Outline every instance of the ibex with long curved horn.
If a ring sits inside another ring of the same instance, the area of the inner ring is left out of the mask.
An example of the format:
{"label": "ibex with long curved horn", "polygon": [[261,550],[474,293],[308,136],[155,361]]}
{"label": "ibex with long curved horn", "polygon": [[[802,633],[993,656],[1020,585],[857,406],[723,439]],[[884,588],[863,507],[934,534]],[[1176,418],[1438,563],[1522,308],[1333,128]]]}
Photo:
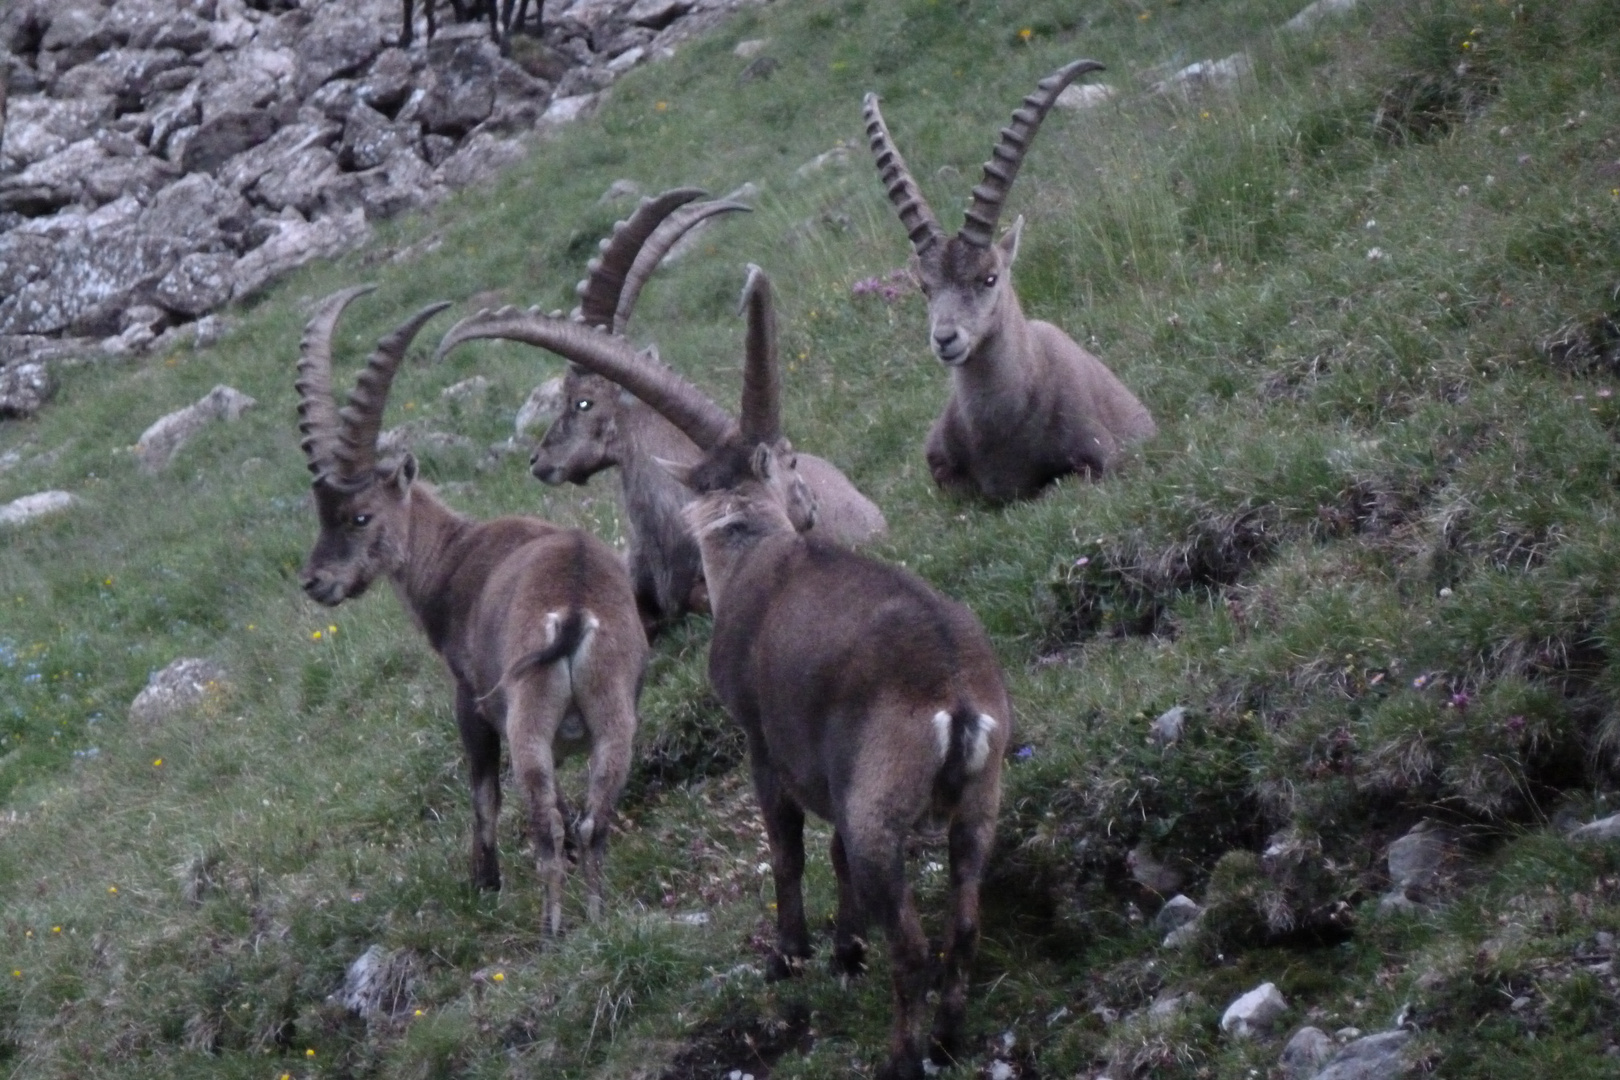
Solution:
{"label": "ibex with long curved horn", "polygon": [[892,141],[873,93],[863,100],[866,129],[880,177],[914,248],[912,268],[927,299],[931,349],[951,371],[953,392],[927,437],[926,456],[935,482],[946,489],[973,492],[997,504],[1034,496],[1053,480],[1072,472],[1098,477],[1112,465],[1123,445],[1153,436],[1157,428],[1145,407],[1101,361],[1049,322],[1025,319],[1010,277],[1023,225],[1021,216],[998,242],[993,237],[1002,206],[1042,120],[1064,88],[1080,74],[1103,69],[1095,60],[1076,60],[1041,81],[1000,135],[959,233],[947,238]]}
{"label": "ibex with long curved horn", "polygon": [[[863,968],[866,928],[874,922],[886,932],[891,956],[895,1007],[884,1079],[921,1078],[925,1053],[945,1065],[962,1050],[969,970],[979,938],[979,886],[994,834],[1000,791],[1000,768],[1012,721],[1002,674],[984,630],[971,612],[906,571],[797,532],[790,503],[792,449],[781,436],[769,282],[755,266],[744,295],[750,324],[742,411],[735,422],[691,385],[616,338],[534,313],[482,313],[451,328],[445,345],[473,337],[507,337],[550,349],[623,385],[675,423],[705,452],[698,464],[670,468],[697,496],[685,512],[698,537],[715,617],[708,672],[715,691],[748,739],[754,785],[771,844],[780,934],[768,974],[780,979],[812,955],[801,890],[804,814],[811,811],[834,824],[831,858],[839,886],[832,956],[835,970],[854,974]],[[931,956],[904,874],[906,836],[930,816],[948,826],[951,898],[943,952],[944,981],[930,1043],[922,1035]]]}
{"label": "ibex with long curved horn", "polygon": [[341,412],[331,392],[332,335],[345,306],[371,286],[342,290],[324,301],[304,333],[298,370],[299,416],[321,530],[302,572],[303,589],[327,607],[363,594],[375,578],[385,577],[448,667],[456,686],[455,710],[468,765],[474,815],[471,879],[478,888],[500,887],[495,834],[500,805],[500,740],[506,738],[518,786],[526,801],[540,876],[545,884],[544,925],[552,935],[560,931],[566,812],[555,781],[554,759],[589,748],[588,791],[576,832],[592,921],[600,916],[603,859],[612,811],[629,773],[640,683],[648,652],[625,570],[614,550],[588,533],[528,517],[505,517],[479,523],[451,511],[418,476],[411,454],[378,461],[377,440],[389,388],[406,349],[423,324],[447,304],[426,307],[380,343]]}
{"label": "ibex with long curved horn", "polygon": [[[699,546],[681,514],[693,496],[656,463],[658,459],[691,464],[702,455],[696,444],[655,410],[610,381],[570,363],[559,396],[565,408],[545,434],[531,458],[531,470],[542,482],[583,484],[599,471],[618,465],[627,520],[628,561],[640,611],[650,632],[692,610],[706,610]],[[644,201],[628,220],[617,224],[577,288],[582,299],[576,317],[587,324],[623,334],[643,286],[670,249],[696,225],[722,213],[748,210],[742,203],[718,200],[699,202],[702,190],[682,187]],[[798,469],[814,498],[815,518],[801,523],[827,538],[854,546],[866,542],[887,530],[883,515],[833,464],[811,454],[799,454]]]}

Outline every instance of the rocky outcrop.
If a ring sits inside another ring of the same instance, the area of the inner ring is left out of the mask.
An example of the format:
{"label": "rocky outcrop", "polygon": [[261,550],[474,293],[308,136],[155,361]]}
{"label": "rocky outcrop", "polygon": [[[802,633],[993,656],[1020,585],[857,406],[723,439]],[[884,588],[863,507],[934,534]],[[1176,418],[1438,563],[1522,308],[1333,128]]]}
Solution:
{"label": "rocky outcrop", "polygon": [[0,156],[0,401],[0,416],[29,415],[49,393],[48,375],[15,367],[97,347],[119,354],[169,346],[196,335],[172,332],[255,292],[302,262],[338,254],[365,243],[371,223],[438,202],[451,190],[479,182],[526,153],[525,138],[586,114],[614,78],[753,0],[577,0],[547,4],[545,39],[520,38],[503,58],[482,23],[441,25],[435,38],[401,50],[398,0],[14,0],[0,9],[0,72],[10,99]]}

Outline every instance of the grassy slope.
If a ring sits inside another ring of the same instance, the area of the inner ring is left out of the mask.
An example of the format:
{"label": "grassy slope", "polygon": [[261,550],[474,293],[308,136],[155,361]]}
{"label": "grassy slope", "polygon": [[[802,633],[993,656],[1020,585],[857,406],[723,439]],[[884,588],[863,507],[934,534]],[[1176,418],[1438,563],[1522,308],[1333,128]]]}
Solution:
{"label": "grassy slope", "polygon": [[[609,182],[762,186],[756,213],[721,225],[644,295],[638,331],[725,402],[735,394],[741,264],[765,264],[782,294],[790,434],[841,465],[887,510],[894,532],[883,549],[971,604],[990,628],[1012,677],[1026,757],[1012,763],[973,1017],[985,1051],[1006,1030],[1028,1075],[1246,1076],[1275,1062],[1276,1045],[1231,1045],[1214,1030],[1220,1005],[1265,978],[1279,982],[1299,1022],[1380,1030],[1409,1002],[1429,1061],[1445,1076],[1610,1076],[1615,987],[1577,962],[1594,933],[1620,922],[1620,854],[1568,846],[1549,823],[1603,811],[1616,759],[1615,485],[1616,265],[1620,241],[1620,16],[1607,0],[1379,4],[1304,36],[1275,33],[1295,0],[1183,3],[780,0],[620,83],[603,111],[489,189],[387,230],[367,252],[302,273],[244,314],[241,330],[213,350],[74,370],[44,417],[0,430],[24,463],[0,475],[0,500],[59,486],[86,499],[75,513],[9,533],[0,555],[0,1072],[22,1076],[659,1076],[672,1063],[757,1067],[745,1044],[796,1043],[775,1076],[840,1077],[879,1054],[887,1008],[884,972],[845,989],[822,973],[767,989],[752,968],[770,921],[763,846],[729,730],[703,688],[704,623],[662,640],[643,704],[642,754],[608,866],[616,902],[606,923],[546,945],[513,820],[504,832],[509,887],[496,899],[464,886],[467,813],[445,679],[386,594],[326,613],[299,598],[294,575],[312,531],[291,412],[294,345],[312,299],[361,279],[381,283],[339,331],[350,363],[410,309],[441,296],[566,306],[584,260],[623,208],[597,205]],[[921,465],[920,442],[945,386],[923,347],[921,302],[851,295],[852,282],[903,265],[906,245],[860,147],[859,95],[872,88],[928,195],[949,223],[1008,109],[1042,74],[1078,53],[1103,59],[1122,98],[1089,114],[1054,114],[1031,155],[1010,208],[1030,218],[1017,274],[1026,308],[1088,339],[1160,417],[1161,435],[1115,478],[999,512],[940,499]],[[519,348],[485,347],[402,372],[390,414],[494,444],[549,362]],[[521,509],[617,531],[616,485],[542,490],[515,457],[425,449],[424,466],[456,505],[481,515]],[[1433,914],[1377,917],[1384,845],[1425,815],[1458,826],[1470,844],[1470,866]],[[240,423],[207,430],[162,477],[143,476],[125,451],[147,423],[221,381],[259,398]],[[1167,955],[1140,920],[1158,902],[1124,877],[1125,853],[1139,844],[1188,874],[1187,890],[1215,908],[1200,946]],[[199,653],[227,663],[232,683],[193,715],[142,731],[123,713],[151,669]],[[409,951],[418,972],[409,1009],[369,1028],[324,1002],[371,943]],[[1243,48],[1256,64],[1240,89],[1183,101],[1138,93],[1169,69]],[[1100,1019],[1190,989],[1203,1003],[1160,1026]],[[1168,754],[1145,744],[1147,720],[1177,703],[1190,707],[1189,735]],[[759,36],[782,62],[771,79],[741,84],[733,44]],[[438,391],[477,372],[492,382],[484,398],[449,405]],[[810,910],[831,911],[828,869],[812,859]],[[854,145],[847,166],[797,169],[842,140]],[[937,908],[941,876],[923,867],[922,899]],[[1277,836],[1292,857],[1255,858]]]}

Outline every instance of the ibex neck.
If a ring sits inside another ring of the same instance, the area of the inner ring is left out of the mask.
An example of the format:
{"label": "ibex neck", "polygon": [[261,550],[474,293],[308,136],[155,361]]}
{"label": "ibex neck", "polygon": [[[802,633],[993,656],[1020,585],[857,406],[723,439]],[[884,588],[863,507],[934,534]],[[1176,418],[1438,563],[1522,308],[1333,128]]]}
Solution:
{"label": "ibex neck", "polygon": [[1032,343],[1030,328],[1015,294],[1009,290],[1003,297],[998,312],[999,316],[992,330],[979,340],[972,353],[953,373],[958,384],[976,400],[992,400],[1007,395],[1024,395],[1034,377],[1031,360]]}
{"label": "ibex neck", "polygon": [[401,601],[437,650],[446,631],[445,609],[450,579],[461,562],[453,550],[473,522],[443,504],[429,485],[418,483],[411,490],[407,516],[408,529],[405,552],[391,578]]}

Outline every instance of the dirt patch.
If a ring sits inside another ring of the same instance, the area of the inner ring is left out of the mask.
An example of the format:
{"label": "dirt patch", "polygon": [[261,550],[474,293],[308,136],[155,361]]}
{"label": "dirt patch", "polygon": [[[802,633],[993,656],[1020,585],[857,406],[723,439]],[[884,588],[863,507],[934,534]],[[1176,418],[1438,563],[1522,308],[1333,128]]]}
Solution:
{"label": "dirt patch", "polygon": [[780,1017],[730,1015],[699,1028],[677,1054],[668,1069],[660,1075],[659,1080],[727,1080],[734,1072],[760,1080],[767,1080],[778,1060],[790,1051],[802,1054],[809,1052],[815,1043],[808,1007],[794,1004]]}
{"label": "dirt patch", "polygon": [[1569,322],[1544,338],[1540,343],[1542,353],[1554,366],[1578,375],[1620,375],[1620,311],[1592,315]]}

